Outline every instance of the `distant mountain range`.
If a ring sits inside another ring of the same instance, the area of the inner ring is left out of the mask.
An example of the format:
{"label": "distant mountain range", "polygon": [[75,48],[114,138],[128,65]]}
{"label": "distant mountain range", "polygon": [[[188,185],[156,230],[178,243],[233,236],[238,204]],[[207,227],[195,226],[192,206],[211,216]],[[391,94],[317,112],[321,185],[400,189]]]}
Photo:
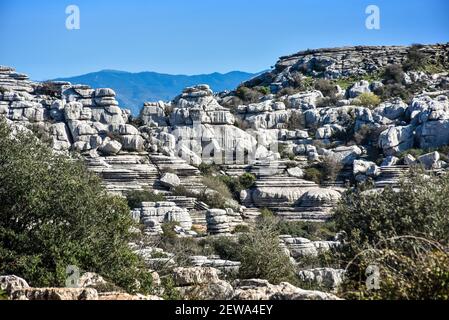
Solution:
{"label": "distant mountain range", "polygon": [[100,88],[105,87],[114,89],[121,107],[130,109],[134,115],[137,115],[142,107],[144,102],[161,100],[166,101],[170,100],[180,94],[185,87],[201,84],[208,84],[214,92],[218,92],[226,90],[233,90],[241,83],[250,79],[260,74],[260,73],[255,74],[237,71],[230,72],[225,74],[217,73],[198,75],[176,75],[164,74],[153,72],[146,72],[134,73],[112,70],[101,71],[73,77],[53,79],[55,80],[68,81],[74,84],[85,84],[95,88]]}

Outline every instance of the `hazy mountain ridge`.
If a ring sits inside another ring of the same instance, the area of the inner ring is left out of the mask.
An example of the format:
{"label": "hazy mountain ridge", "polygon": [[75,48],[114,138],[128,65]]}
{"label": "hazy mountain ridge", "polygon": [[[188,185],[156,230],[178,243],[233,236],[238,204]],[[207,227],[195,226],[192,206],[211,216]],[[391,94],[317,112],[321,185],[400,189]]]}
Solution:
{"label": "hazy mountain ridge", "polygon": [[239,84],[256,76],[261,73],[256,74],[238,71],[234,71],[223,74],[217,72],[209,74],[193,75],[177,75],[165,74],[154,72],[148,72],[132,73],[123,71],[111,70],[102,70],[102,71],[90,73],[78,76],[61,78],[55,79],[77,83],[85,84],[95,88],[107,87],[114,89],[117,93],[117,100],[121,106],[132,110],[133,114],[138,114],[145,101],[156,101],[160,100],[167,101],[172,99],[182,91],[185,87],[192,86],[199,84],[207,84],[216,92],[231,90],[238,86]]}

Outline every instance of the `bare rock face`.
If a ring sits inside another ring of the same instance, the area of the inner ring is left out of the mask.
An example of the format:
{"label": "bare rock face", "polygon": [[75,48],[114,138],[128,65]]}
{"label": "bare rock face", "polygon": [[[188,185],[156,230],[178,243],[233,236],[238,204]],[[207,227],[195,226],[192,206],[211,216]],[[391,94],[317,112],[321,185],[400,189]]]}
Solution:
{"label": "bare rock face", "polygon": [[231,209],[224,210],[220,209],[211,209],[206,212],[207,229],[210,234],[229,234],[234,230],[236,226],[242,224],[243,220],[240,214]]}
{"label": "bare rock face", "polygon": [[16,290],[26,289],[30,287],[29,286],[27,282],[23,279],[19,277],[12,275],[8,275],[10,276],[0,276],[0,291],[4,291],[8,294]]}
{"label": "bare rock face", "polygon": [[392,126],[381,134],[379,138],[379,147],[383,149],[384,153],[387,155],[393,155],[399,152],[402,152],[412,148],[414,141],[414,127],[410,125],[408,126],[400,126],[396,127]]}
{"label": "bare rock face", "polygon": [[330,250],[339,246],[341,244],[336,241],[312,241],[308,239],[304,238],[297,237],[293,237],[289,235],[280,236],[281,243],[286,250],[286,251],[292,258],[296,259],[300,259],[308,256],[315,257],[319,254]]}
{"label": "bare rock face", "polygon": [[98,294],[96,290],[91,288],[29,288],[23,289],[16,290],[12,292],[10,298],[13,300],[98,300]]}
{"label": "bare rock face", "polygon": [[147,102],[145,103],[141,113],[141,118],[144,125],[159,127],[163,127],[168,125],[166,114],[167,107],[165,103],[161,101],[157,102]]}
{"label": "bare rock face", "polygon": [[205,267],[195,267],[191,268],[176,268],[173,272],[174,281],[178,291],[180,292],[184,299],[221,300],[229,300],[233,294],[233,289],[231,285],[225,281],[219,279],[217,269]]}
{"label": "bare rock face", "polygon": [[284,282],[278,285],[272,285],[267,280],[252,279],[248,280],[237,280],[233,283],[235,290],[233,300],[342,300],[333,294],[317,291],[311,291],[298,288],[288,283]]}
{"label": "bare rock face", "polygon": [[[295,74],[300,73],[311,76],[321,76],[328,79],[334,79],[353,76],[358,77],[374,72],[378,71],[390,64],[401,64],[406,58],[409,47],[401,46],[358,46],[354,47],[328,48],[302,51],[292,55],[281,57],[273,70],[263,74],[244,83],[244,85],[249,87],[258,86],[270,86],[272,92],[276,93],[282,89],[291,86],[291,80]],[[447,44],[432,45],[424,46],[421,50],[430,55],[432,59],[447,59],[449,48]]]}
{"label": "bare rock face", "polygon": [[178,187],[181,183],[180,179],[176,174],[170,173],[164,173],[160,180],[161,184],[169,188],[173,188]]}
{"label": "bare rock face", "polygon": [[200,285],[218,281],[219,279],[218,274],[218,270],[213,268],[207,268],[195,267],[193,268],[177,268],[173,270],[173,274],[174,280],[176,285],[181,286],[196,285]]}
{"label": "bare rock face", "polygon": [[145,227],[145,232],[149,234],[157,234],[162,232],[161,224],[165,222],[178,222],[180,226],[186,230],[190,230],[192,226],[192,220],[187,209],[178,207],[174,202],[143,202],[140,208],[135,208],[132,213],[133,216],[136,220],[141,222]]}
{"label": "bare rock face", "polygon": [[311,269],[299,271],[298,275],[302,282],[319,287],[332,292],[336,292],[343,281],[345,270],[340,270],[329,268],[317,268],[315,269]]}

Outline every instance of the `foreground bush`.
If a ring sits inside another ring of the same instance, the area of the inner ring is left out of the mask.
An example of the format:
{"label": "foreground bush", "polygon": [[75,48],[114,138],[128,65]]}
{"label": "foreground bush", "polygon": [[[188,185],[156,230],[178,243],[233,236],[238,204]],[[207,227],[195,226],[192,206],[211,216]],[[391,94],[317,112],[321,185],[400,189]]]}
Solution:
{"label": "foreground bush", "polygon": [[[14,274],[24,278],[33,286],[65,286],[66,272],[67,266],[74,265],[85,271],[99,273],[110,281],[131,292],[137,290],[144,293],[149,290],[152,276],[140,270],[141,262],[131,251],[127,245],[131,237],[129,230],[132,225],[132,221],[127,204],[123,199],[108,194],[102,186],[99,178],[89,172],[81,162],[62,155],[55,155],[51,149],[29,134],[19,132],[14,139],[11,135],[11,131],[4,122],[0,120],[0,274]],[[140,287],[135,282],[140,281]]]}
{"label": "foreground bush", "polygon": [[[415,170],[402,180],[398,189],[387,188],[380,192],[356,190],[345,195],[335,212],[335,221],[337,230],[342,230],[347,236],[341,253],[343,267],[348,267],[348,277],[347,290],[351,291],[368,298],[401,299],[449,299],[449,275],[448,254],[443,250],[448,246],[449,234],[449,217],[447,210],[449,203],[449,175],[424,175],[422,171]],[[365,282],[367,278],[367,268],[373,265],[379,267],[380,290],[367,290]]]}
{"label": "foreground bush", "polygon": [[250,278],[265,279],[274,284],[278,284],[284,281],[295,283],[295,267],[291,262],[289,257],[280,246],[279,237],[278,223],[277,219],[266,216],[259,220],[255,229],[251,232],[242,234],[239,238],[240,258],[241,264],[239,272],[239,277],[246,279]]}

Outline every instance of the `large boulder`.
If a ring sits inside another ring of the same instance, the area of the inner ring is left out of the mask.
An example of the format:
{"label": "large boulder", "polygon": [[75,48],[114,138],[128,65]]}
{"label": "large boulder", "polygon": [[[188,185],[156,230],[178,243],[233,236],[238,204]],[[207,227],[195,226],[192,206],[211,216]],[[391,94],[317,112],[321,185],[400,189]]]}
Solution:
{"label": "large boulder", "polygon": [[267,280],[253,279],[246,280],[236,280],[233,284],[235,292],[233,300],[342,300],[333,294],[318,291],[304,290],[296,287],[288,283],[284,282],[278,285],[272,285]]}
{"label": "large boulder", "polygon": [[4,291],[8,294],[16,290],[25,289],[29,288],[29,286],[27,282],[23,279],[14,275],[10,275],[6,276],[0,276],[0,291]]}
{"label": "large boulder", "polygon": [[437,148],[449,144],[449,120],[440,120],[438,121],[428,121],[423,124],[416,129],[416,134],[420,149],[428,149]]}
{"label": "large boulder", "polygon": [[383,149],[384,153],[387,155],[393,155],[399,152],[402,152],[412,148],[414,144],[414,127],[410,125],[406,126],[397,126],[399,127],[392,126],[380,134],[379,139],[379,147]]}
{"label": "large boulder", "polygon": [[175,268],[173,271],[173,277],[176,288],[181,294],[182,297],[187,300],[195,299],[206,300],[229,300],[233,295],[233,287],[227,282],[219,279],[218,274],[219,270],[208,267],[192,267],[190,268]]}
{"label": "large boulder", "polygon": [[13,291],[9,297],[13,300],[98,300],[98,293],[95,289],[91,288],[26,288]]}
{"label": "large boulder", "polygon": [[371,92],[369,82],[365,80],[361,80],[353,85],[348,91],[348,97],[351,98],[356,98],[360,95],[364,93],[368,93]]}
{"label": "large boulder", "polygon": [[194,267],[190,268],[175,268],[173,271],[173,278],[176,286],[201,285],[219,281],[218,270],[213,268],[207,267]]}
{"label": "large boulder", "polygon": [[440,156],[439,152],[432,152],[418,157],[418,161],[424,168],[428,170],[433,169],[441,169]]}
{"label": "large boulder", "polygon": [[181,183],[180,179],[176,174],[170,173],[164,173],[160,179],[161,184],[166,187],[170,188],[174,188],[178,187]]}
{"label": "large boulder", "polygon": [[391,101],[385,102],[379,105],[374,111],[374,113],[391,120],[395,120],[400,118],[404,116],[406,111],[408,107],[408,105],[404,103],[401,99],[396,99]]}
{"label": "large boulder", "polygon": [[314,269],[303,270],[298,272],[298,276],[303,283],[328,290],[334,292],[336,292],[343,281],[345,271],[340,269],[324,268],[318,268]]}

